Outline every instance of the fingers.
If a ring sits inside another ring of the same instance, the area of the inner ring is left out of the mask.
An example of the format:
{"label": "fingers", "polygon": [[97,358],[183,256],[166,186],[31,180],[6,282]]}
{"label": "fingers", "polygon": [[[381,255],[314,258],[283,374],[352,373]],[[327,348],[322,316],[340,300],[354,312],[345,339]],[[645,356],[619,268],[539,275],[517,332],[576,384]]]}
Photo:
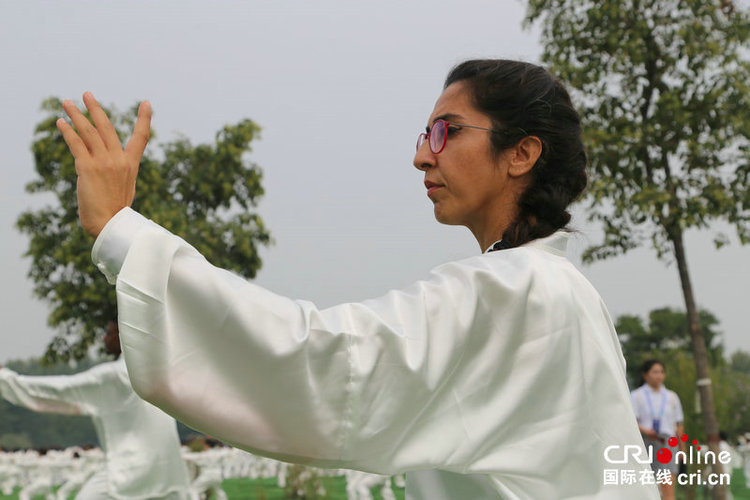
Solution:
{"label": "fingers", "polygon": [[88,156],[89,152],[86,146],[69,123],[68,123],[62,118],[57,120],[56,125],[62,135],[74,158],[79,159]]}
{"label": "fingers", "polygon": [[116,131],[114,127],[104,111],[99,104],[91,92],[85,92],[83,95],[83,100],[96,127],[99,136],[106,147],[110,150],[120,150],[122,146]]}
{"label": "fingers", "polygon": [[149,102],[145,101],[139,106],[137,118],[132,135],[126,146],[123,150],[116,130],[104,111],[91,93],[86,91],[83,96],[85,104],[96,126],[92,125],[82,112],[69,100],[63,101],[63,107],[77,129],[75,129],[63,119],[58,120],[56,124],[71,152],[77,161],[88,157],[98,165],[109,165],[134,166],[136,173],[150,135],[151,107]]}
{"label": "fingers", "polygon": [[133,133],[125,148],[126,155],[139,163],[142,156],[150,135],[150,126],[152,111],[149,101],[143,101],[139,107],[137,120],[134,127]]}
{"label": "fingers", "polygon": [[105,152],[106,148],[97,130],[73,103],[68,99],[63,102],[63,107],[66,112],[75,126],[81,139],[91,154],[100,154]]}
{"label": "fingers", "polygon": [[[75,126],[77,132],[65,120],[61,119],[56,123],[74,157],[79,158],[88,153],[94,155],[111,151],[122,151],[122,147],[115,128],[91,92],[86,92],[83,96],[84,102],[94,122],[93,126],[82,112],[69,100],[63,101],[63,107]],[[127,156],[137,163],[140,161],[150,136],[151,107],[149,101],[143,101],[139,107],[138,114],[133,133],[124,150]]]}

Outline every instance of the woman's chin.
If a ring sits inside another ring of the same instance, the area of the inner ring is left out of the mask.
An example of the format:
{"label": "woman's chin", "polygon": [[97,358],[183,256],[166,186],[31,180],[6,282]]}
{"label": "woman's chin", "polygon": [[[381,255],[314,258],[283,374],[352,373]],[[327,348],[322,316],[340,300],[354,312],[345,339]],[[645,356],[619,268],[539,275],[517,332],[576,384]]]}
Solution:
{"label": "woman's chin", "polygon": [[461,223],[454,214],[442,209],[439,204],[435,204],[434,209],[434,214],[435,218],[439,223],[447,225],[461,225]]}

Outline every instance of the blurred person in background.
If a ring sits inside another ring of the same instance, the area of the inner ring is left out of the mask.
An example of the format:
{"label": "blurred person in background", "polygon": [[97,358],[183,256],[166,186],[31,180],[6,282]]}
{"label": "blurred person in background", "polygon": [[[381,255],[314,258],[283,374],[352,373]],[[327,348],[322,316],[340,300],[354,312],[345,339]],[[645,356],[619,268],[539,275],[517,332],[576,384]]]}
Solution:
{"label": "blurred person in background", "polygon": [[[665,366],[660,360],[650,359],[643,363],[641,371],[641,386],[631,392],[631,396],[639,429],[643,437],[644,443],[651,454],[652,462],[651,466],[654,471],[665,470],[673,477],[670,483],[661,483],[660,488],[663,500],[671,500],[675,498],[674,486],[680,466],[677,462],[677,447],[672,447],[672,459],[667,463],[660,462],[657,458],[657,450],[663,448],[670,448],[668,437],[680,437],[684,432],[683,423],[684,419],[682,407],[678,395],[664,386],[665,374]],[[685,441],[679,440],[679,447],[681,451],[685,451]]]}
{"label": "blurred person in background", "polygon": [[181,500],[189,498],[189,485],[186,467],[182,458],[175,420],[151,404],[144,401],[133,391],[121,353],[118,325],[116,320],[109,322],[104,339],[105,353],[115,356],[116,360],[99,364],[88,370],[74,375],[44,376],[25,376],[0,366],[0,395],[9,402],[38,412],[78,415],[88,415],[92,418],[100,445],[105,454],[104,468],[93,474],[84,484],[76,496],[78,500],[135,499],[158,499]]}

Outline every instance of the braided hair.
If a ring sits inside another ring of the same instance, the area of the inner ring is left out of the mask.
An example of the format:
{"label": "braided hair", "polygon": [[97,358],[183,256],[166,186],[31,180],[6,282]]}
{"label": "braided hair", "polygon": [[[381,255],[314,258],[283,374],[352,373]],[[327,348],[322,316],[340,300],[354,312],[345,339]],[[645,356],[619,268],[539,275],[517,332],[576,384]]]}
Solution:
{"label": "braided hair", "polygon": [[580,196],[587,184],[586,165],[586,154],[582,143],[580,119],[564,86],[542,67],[523,62],[507,60],[468,60],[454,67],[446,78],[444,88],[458,81],[465,83],[472,96],[474,106],[492,119],[491,148],[495,156],[515,145],[526,136],[537,136],[542,144],[542,151],[531,172],[531,182],[521,195],[518,204],[518,214],[501,237],[512,248],[536,239],[545,237],[566,226],[571,218],[567,206]]}

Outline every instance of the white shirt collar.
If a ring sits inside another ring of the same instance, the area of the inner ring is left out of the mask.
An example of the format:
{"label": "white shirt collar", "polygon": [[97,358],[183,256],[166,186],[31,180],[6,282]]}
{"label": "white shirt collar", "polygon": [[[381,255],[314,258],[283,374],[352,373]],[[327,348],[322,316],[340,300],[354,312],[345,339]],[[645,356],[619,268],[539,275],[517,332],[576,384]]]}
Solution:
{"label": "white shirt collar", "polygon": [[[565,256],[567,251],[568,233],[564,231],[560,230],[546,237],[537,239],[523,245],[526,246],[530,246],[541,247],[553,253],[560,255]],[[495,244],[496,244],[503,240],[501,239],[492,243],[483,253],[486,254],[491,251]]]}

